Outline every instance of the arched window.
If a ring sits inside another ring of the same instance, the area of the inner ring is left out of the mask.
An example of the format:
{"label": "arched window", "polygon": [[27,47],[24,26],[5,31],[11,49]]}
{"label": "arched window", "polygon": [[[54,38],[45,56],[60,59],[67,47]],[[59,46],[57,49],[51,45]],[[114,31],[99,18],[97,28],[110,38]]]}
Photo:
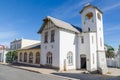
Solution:
{"label": "arched window", "polygon": [[49,65],[52,65],[52,53],[50,52],[48,52],[47,55],[46,59],[47,58],[46,62],[47,61],[46,63]]}
{"label": "arched window", "polygon": [[85,20],[88,20],[92,18],[93,17],[93,13],[91,12],[87,13],[85,16]]}
{"label": "arched window", "polygon": [[19,61],[22,61],[22,53],[20,53],[20,57]]}
{"label": "arched window", "polygon": [[68,65],[73,65],[73,54],[70,50],[70,52],[68,52],[67,57],[68,61]]}
{"label": "arched window", "polygon": [[27,62],[27,53],[25,51],[24,56],[24,62]]}
{"label": "arched window", "polygon": [[31,51],[29,54],[29,63],[33,63],[33,53]]}
{"label": "arched window", "polygon": [[40,64],[40,53],[38,51],[36,54],[36,64]]}

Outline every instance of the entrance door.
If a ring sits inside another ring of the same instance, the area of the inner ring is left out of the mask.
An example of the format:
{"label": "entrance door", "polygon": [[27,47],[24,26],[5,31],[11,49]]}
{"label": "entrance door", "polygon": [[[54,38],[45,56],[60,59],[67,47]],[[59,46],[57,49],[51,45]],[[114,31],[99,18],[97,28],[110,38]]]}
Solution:
{"label": "entrance door", "polygon": [[86,70],[86,57],[81,57],[81,68],[85,68]]}

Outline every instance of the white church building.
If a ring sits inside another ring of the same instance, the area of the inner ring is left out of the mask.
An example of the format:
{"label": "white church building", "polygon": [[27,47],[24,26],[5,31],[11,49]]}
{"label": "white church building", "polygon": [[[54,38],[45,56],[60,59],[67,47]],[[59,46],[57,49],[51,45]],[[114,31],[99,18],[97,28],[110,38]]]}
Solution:
{"label": "white church building", "polygon": [[40,61],[41,65],[51,67],[58,68],[59,70],[63,70],[80,69],[85,69],[91,72],[92,71],[100,70],[99,71],[103,72],[101,73],[105,73],[107,69],[105,53],[104,46],[103,26],[103,21],[102,16],[103,12],[98,8],[97,7],[90,4],[86,4],[80,12],[82,20],[82,28],[78,27],[75,26],[61,20],[48,16],[43,20],[43,23],[39,31],[37,32],[41,34],[41,56]]}

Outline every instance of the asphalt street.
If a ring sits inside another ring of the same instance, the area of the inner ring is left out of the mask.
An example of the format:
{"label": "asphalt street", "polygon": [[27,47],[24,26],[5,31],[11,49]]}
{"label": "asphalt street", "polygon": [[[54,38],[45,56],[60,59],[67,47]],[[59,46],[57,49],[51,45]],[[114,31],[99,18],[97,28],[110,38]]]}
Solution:
{"label": "asphalt street", "polygon": [[9,66],[1,65],[0,63],[0,80],[70,80],[72,79],[63,78],[66,77],[73,78],[77,80],[120,80],[120,76],[108,76],[96,74],[89,74],[75,73],[59,73],[61,72],[55,73],[51,73],[54,75],[42,74],[33,72],[20,69],[14,68]]}
{"label": "asphalt street", "polygon": [[12,67],[1,65],[0,66],[0,80],[67,80],[67,79],[60,77],[52,76],[50,75],[37,73],[24,70],[18,69]]}

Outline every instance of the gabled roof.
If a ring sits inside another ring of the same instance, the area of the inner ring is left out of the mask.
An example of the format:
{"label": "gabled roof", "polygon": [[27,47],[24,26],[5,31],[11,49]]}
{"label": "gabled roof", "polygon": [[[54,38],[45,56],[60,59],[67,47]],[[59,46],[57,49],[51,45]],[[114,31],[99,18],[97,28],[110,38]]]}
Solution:
{"label": "gabled roof", "polygon": [[71,24],[68,23],[58,19],[54,18],[50,16],[47,16],[44,20],[44,22],[39,31],[37,32],[40,33],[41,33],[43,29],[45,24],[46,24],[46,21],[51,20],[49,21],[53,21],[52,22],[56,27],[61,28],[67,29],[78,33],[81,31],[79,27],[79,30],[77,26],[77,28]]}
{"label": "gabled roof", "polygon": [[87,4],[86,4],[80,12],[81,14],[84,10],[85,9],[89,7],[95,8],[96,9],[102,13],[104,13],[96,6],[94,6],[89,3]]}

